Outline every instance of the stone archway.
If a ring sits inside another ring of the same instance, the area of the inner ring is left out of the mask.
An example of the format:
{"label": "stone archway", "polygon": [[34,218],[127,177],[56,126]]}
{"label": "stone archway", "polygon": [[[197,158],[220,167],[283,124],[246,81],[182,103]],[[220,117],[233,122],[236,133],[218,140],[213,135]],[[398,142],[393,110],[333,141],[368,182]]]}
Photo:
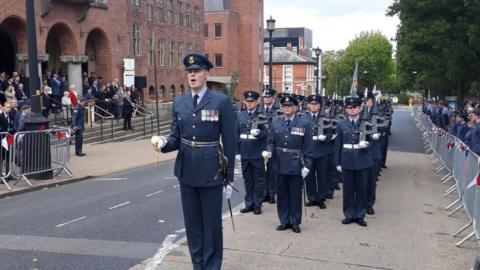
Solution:
{"label": "stone archway", "polygon": [[171,100],[173,100],[176,96],[176,90],[175,85],[171,85],[170,89],[171,91]]}
{"label": "stone archway", "polygon": [[10,74],[14,71],[20,71],[25,68],[25,67],[20,64],[19,59],[15,56],[18,54],[25,54],[27,50],[26,47],[26,26],[25,22],[22,18],[11,16],[2,21],[0,25],[0,71],[4,71]]}
{"label": "stone archway", "polygon": [[161,85],[160,90],[160,95],[161,93],[160,99],[164,101],[166,101],[167,98],[166,93],[165,86],[163,85]]}
{"label": "stone archway", "polygon": [[65,74],[67,74],[68,68],[68,64],[62,60],[62,56],[67,55],[73,56],[78,54],[77,45],[75,41],[75,36],[72,31],[70,27],[66,24],[62,23],[55,23],[50,29],[47,36],[46,43],[46,51],[49,55],[49,59],[46,65],[48,71],[56,70],[57,71],[61,71]]}
{"label": "stone archway", "polygon": [[87,74],[95,74],[96,77],[101,76],[105,81],[110,82],[112,79],[111,50],[110,45],[108,38],[106,34],[101,28],[95,28],[89,32],[86,42],[85,49],[85,54],[88,58],[87,64],[83,66],[82,72],[87,72]]}
{"label": "stone archway", "polygon": [[182,84],[180,87],[181,96],[182,95],[186,94],[185,93],[185,86]]}

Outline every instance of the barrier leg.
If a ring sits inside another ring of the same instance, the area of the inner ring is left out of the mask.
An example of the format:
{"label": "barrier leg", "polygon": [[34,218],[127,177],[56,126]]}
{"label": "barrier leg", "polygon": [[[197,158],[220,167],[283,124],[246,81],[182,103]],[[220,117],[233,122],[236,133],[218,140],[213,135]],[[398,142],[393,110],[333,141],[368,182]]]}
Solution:
{"label": "barrier leg", "polygon": [[8,191],[12,191],[12,190],[6,181],[4,177],[1,177],[1,179],[4,185],[7,187]]}
{"label": "barrier leg", "polygon": [[440,158],[436,157],[438,158],[433,161],[432,162],[433,165],[438,164],[436,163],[440,162]]}
{"label": "barrier leg", "polygon": [[468,228],[472,225],[473,225],[473,222],[470,222],[464,226],[456,232],[455,233],[453,236],[453,237],[457,237],[459,235]]}
{"label": "barrier leg", "polygon": [[449,173],[444,176],[441,180],[442,181],[443,181],[452,174],[451,173],[450,171]]}
{"label": "barrier leg", "polygon": [[447,178],[442,182],[443,184],[448,182],[449,180],[453,178],[453,174],[450,174],[448,178]]}
{"label": "barrier leg", "polygon": [[472,232],[468,235],[462,239],[458,242],[457,242],[455,246],[458,247],[459,247],[464,243],[475,235],[475,231]]}
{"label": "barrier leg", "polygon": [[435,153],[431,153],[428,157],[430,159],[435,157]]}
{"label": "barrier leg", "polygon": [[449,194],[456,190],[456,185],[453,186],[448,190],[446,192],[443,196],[444,197],[448,196]]}
{"label": "barrier leg", "polygon": [[16,185],[20,180],[24,179],[22,180],[25,180],[28,185],[28,186],[32,187],[32,185],[30,181],[25,177],[25,176],[24,174],[21,178],[17,179],[17,181],[13,184]]}
{"label": "barrier leg", "polygon": [[456,200],[446,207],[445,206],[445,210],[448,210],[456,204],[461,201],[461,198],[459,198]]}
{"label": "barrier leg", "polygon": [[449,217],[453,216],[453,215],[461,209],[463,208],[463,205],[459,205],[458,207],[451,212],[450,213],[448,216]]}
{"label": "barrier leg", "polygon": [[435,171],[436,174],[440,173],[444,168],[445,170],[445,166],[443,165],[439,166],[441,167],[437,167],[437,169]]}

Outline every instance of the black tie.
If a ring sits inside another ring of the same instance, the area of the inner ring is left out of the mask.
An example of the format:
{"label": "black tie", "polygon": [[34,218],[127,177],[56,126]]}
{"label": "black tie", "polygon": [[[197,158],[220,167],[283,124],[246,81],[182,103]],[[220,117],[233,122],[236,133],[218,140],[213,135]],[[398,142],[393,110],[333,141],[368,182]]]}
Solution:
{"label": "black tie", "polygon": [[291,122],[291,120],[289,119],[286,120],[287,127],[289,127]]}
{"label": "black tie", "polygon": [[355,121],[353,119],[351,122],[353,127],[355,127]]}
{"label": "black tie", "polygon": [[195,94],[193,98],[193,103],[194,109],[196,109],[198,104],[198,98],[199,98],[198,94]]}
{"label": "black tie", "polygon": [[269,107],[266,108],[266,112],[268,115],[269,111]]}
{"label": "black tie", "polygon": [[253,114],[253,113],[254,112],[250,111],[247,113],[249,114],[249,118],[252,118]]}
{"label": "black tie", "polygon": [[313,115],[313,122],[316,123],[316,115]]}

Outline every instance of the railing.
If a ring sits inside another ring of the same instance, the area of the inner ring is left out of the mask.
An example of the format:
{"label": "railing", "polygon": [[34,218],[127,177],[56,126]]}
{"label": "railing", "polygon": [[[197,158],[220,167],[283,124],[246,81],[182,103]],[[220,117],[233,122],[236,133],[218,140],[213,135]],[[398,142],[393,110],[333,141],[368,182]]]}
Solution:
{"label": "railing", "polygon": [[31,188],[32,185],[28,178],[33,177],[41,177],[50,176],[50,171],[53,178],[64,170],[71,178],[72,174],[68,168],[70,157],[70,129],[66,128],[57,128],[41,131],[31,131],[19,132],[14,135],[4,132],[0,133],[2,140],[2,145],[0,149],[1,164],[0,168],[2,173],[0,177],[2,181],[10,192],[12,190],[5,179],[16,179],[15,186],[20,180],[24,180]]}
{"label": "railing", "polygon": [[[114,115],[109,112],[106,110],[96,105],[88,105],[90,106],[85,106],[86,110],[87,113],[92,114],[100,118],[100,136],[102,141],[103,139],[103,134],[104,132],[103,125],[106,120],[110,120],[111,125],[110,130],[111,128],[111,137],[113,140],[114,136]],[[98,112],[103,112],[101,113]]]}
{"label": "railing", "polygon": [[469,218],[469,222],[464,226],[454,233],[454,237],[458,237],[468,228],[473,227],[473,231],[457,242],[455,246],[459,247],[474,236],[479,240],[480,224],[480,157],[475,153],[463,142],[458,138],[448,133],[444,130],[434,125],[429,116],[420,111],[416,106],[414,109],[414,117],[418,127],[422,133],[426,153],[431,155],[428,157],[435,160],[432,161],[433,169],[437,174],[443,171],[447,172],[441,179],[442,183],[446,183],[453,179],[455,183],[450,188],[446,190],[443,196],[446,197],[456,191],[459,198],[444,208],[451,211],[448,216],[452,216],[463,208]]}
{"label": "railing", "polygon": [[154,127],[154,123],[153,119],[154,115],[153,112],[149,111],[148,109],[137,104],[132,102],[132,104],[134,107],[134,114],[138,114],[143,117],[143,134],[145,137],[146,133],[146,117],[150,117],[150,131],[152,135],[153,133]]}

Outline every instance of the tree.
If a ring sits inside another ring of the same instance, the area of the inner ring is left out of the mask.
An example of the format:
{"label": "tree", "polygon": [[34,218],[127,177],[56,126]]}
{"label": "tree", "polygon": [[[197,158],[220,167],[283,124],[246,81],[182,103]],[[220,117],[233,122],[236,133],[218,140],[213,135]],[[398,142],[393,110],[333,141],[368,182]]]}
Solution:
{"label": "tree", "polygon": [[477,91],[480,71],[480,11],[480,2],[471,0],[453,1],[423,0],[396,0],[389,8],[387,15],[392,16],[399,16],[401,24],[397,32],[397,39],[399,43],[398,59],[403,87],[415,84],[419,88],[429,91],[435,96],[457,95],[461,103],[470,89],[472,94]]}
{"label": "tree", "polygon": [[392,58],[392,46],[388,39],[379,32],[371,32],[363,32],[357,37],[351,41],[339,63],[339,69],[341,74],[350,74],[350,79],[354,72],[355,62],[359,62],[358,87],[359,90],[367,87],[372,90],[375,85],[380,89],[387,89],[393,87],[396,78],[391,76],[394,74],[394,62]]}

